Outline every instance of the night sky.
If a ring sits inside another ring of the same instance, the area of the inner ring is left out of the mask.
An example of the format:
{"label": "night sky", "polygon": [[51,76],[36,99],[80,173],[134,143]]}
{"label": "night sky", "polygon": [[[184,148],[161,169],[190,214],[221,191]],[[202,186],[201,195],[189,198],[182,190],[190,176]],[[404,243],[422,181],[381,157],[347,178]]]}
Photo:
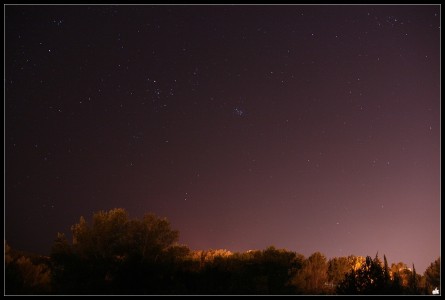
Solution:
{"label": "night sky", "polygon": [[132,218],[141,218],[146,211],[169,219],[180,232],[180,242],[194,249],[225,249],[236,251],[265,248],[271,245],[307,255],[319,250],[329,258],[337,256],[386,254],[389,263],[402,261],[421,272],[440,255],[440,6],[300,6],[8,6],[5,10],[5,237],[12,248],[48,254],[58,231],[71,236],[69,228],[83,216],[90,220],[94,212],[120,207],[125,208]]}

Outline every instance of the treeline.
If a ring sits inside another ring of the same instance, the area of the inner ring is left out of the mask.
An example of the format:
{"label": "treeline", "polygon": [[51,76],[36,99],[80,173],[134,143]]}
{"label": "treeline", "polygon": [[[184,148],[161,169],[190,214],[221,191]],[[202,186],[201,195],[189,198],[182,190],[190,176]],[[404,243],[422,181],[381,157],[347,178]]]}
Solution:
{"label": "treeline", "polygon": [[362,258],[358,256],[338,257],[327,260],[323,254],[317,252],[306,258],[298,253],[272,247],[266,249],[236,253],[225,250],[191,251],[187,246],[177,244],[179,232],[172,229],[168,220],[149,214],[145,215],[142,220],[130,219],[125,209],[114,209],[107,212],[102,211],[94,214],[92,224],[88,225],[83,217],[72,228],[73,240],[70,244],[64,235],[59,233],[53,244],[50,257],[34,256],[15,251],[5,243],[5,294],[215,294],[301,294],[431,294],[434,289],[440,286],[440,258],[431,264],[423,275],[417,274],[413,265],[411,269],[402,262],[388,266],[385,255],[382,262],[378,256]]}

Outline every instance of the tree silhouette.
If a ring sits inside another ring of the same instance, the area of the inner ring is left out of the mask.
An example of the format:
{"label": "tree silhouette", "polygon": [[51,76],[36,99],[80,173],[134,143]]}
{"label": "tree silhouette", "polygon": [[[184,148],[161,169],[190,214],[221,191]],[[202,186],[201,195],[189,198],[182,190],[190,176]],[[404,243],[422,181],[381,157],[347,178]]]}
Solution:
{"label": "tree silhouette", "polygon": [[39,262],[42,260],[35,257],[27,257],[14,252],[5,240],[5,294],[12,295],[37,294],[47,294],[51,292],[51,271],[47,263]]}
{"label": "tree silhouette", "polygon": [[[42,287],[56,294],[224,294],[232,295],[243,294],[259,295],[264,294],[407,294],[430,293],[440,282],[440,257],[425,272],[425,276],[418,275],[414,267],[412,273],[403,262],[389,266],[385,254],[381,263],[377,253],[374,259],[370,257],[353,256],[332,258],[327,262],[326,257],[318,251],[306,258],[300,254],[271,246],[263,250],[251,250],[240,253],[233,253],[224,249],[191,251],[187,246],[177,244],[179,233],[171,228],[169,221],[152,214],[147,214],[141,219],[130,219],[128,214],[123,208],[95,213],[90,225],[83,216],[72,226],[73,240],[70,244],[64,234],[58,233],[52,246],[50,261],[42,265],[24,256],[13,254],[9,246],[5,244],[5,269],[7,292],[18,291],[22,294],[42,292]],[[52,266],[50,272],[45,266]],[[48,279],[51,273],[51,283]]]}
{"label": "tree silhouette", "polygon": [[418,294],[420,293],[419,286],[419,277],[420,277],[416,272],[416,270],[414,265],[413,263],[413,268],[411,276],[409,282],[409,294]]}
{"label": "tree silhouette", "polygon": [[431,295],[433,290],[436,288],[440,287],[440,257],[437,259],[432,263],[430,265],[426,270],[424,274],[426,281],[426,293]]}
{"label": "tree silhouette", "polygon": [[304,294],[321,294],[326,293],[327,287],[325,284],[328,280],[328,274],[327,276],[328,267],[325,256],[319,252],[315,252],[315,253],[308,257],[303,263],[303,265],[291,282],[296,286],[298,292]]}
{"label": "tree silhouette", "polygon": [[345,278],[340,284],[337,289],[337,294],[385,294],[385,289],[384,270],[380,261],[377,254],[373,260],[370,256],[366,257],[365,263],[357,270],[352,270],[347,274]]}
{"label": "tree silhouette", "polygon": [[[81,217],[78,223],[72,226],[73,240],[72,246],[68,244],[64,236],[59,234],[53,246],[52,255],[56,272],[54,279],[59,290],[82,294],[87,293],[123,293],[133,289],[145,293],[155,292],[163,288],[161,283],[167,282],[161,279],[165,276],[165,272],[171,271],[176,260],[187,255],[189,251],[186,247],[177,245],[178,231],[171,229],[170,224],[166,219],[159,218],[152,214],[145,214],[142,220],[131,220],[124,209],[118,208],[107,212],[101,211],[93,215],[92,227],[88,225],[85,218]],[[76,282],[76,286],[72,286],[72,282]]]}
{"label": "tree silhouette", "polygon": [[346,274],[351,270],[351,264],[348,258],[346,257],[334,257],[328,261],[328,279],[331,291],[332,290],[334,290],[337,285],[344,279]]}

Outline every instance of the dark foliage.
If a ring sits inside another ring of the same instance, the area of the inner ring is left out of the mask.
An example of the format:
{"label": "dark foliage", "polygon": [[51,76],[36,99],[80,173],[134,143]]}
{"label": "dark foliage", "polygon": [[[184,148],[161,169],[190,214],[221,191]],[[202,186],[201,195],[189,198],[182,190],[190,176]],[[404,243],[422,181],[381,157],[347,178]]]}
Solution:
{"label": "dark foliage", "polygon": [[309,294],[381,294],[430,294],[433,289],[440,284],[440,258],[430,265],[423,277],[417,274],[414,267],[412,271],[400,262],[389,267],[385,255],[383,264],[376,254],[375,259],[352,256],[328,259],[318,251],[307,258],[300,254],[271,246],[267,249],[235,253],[225,250],[192,251],[185,246],[177,244],[178,232],[172,229],[169,222],[149,213],[141,220],[130,219],[124,209],[115,209],[107,212],[96,213],[90,227],[82,216],[79,222],[72,227],[73,242],[69,243],[63,234],[58,234],[52,247],[51,257],[34,256],[15,252],[5,243],[5,274],[6,294],[43,294],[90,295],[125,294],[141,295],[160,294],[272,295]]}

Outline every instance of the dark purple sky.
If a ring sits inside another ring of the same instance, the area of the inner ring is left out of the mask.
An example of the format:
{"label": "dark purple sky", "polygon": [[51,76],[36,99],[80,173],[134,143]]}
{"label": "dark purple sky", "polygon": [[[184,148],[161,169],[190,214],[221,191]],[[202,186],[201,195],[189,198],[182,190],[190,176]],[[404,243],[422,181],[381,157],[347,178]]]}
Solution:
{"label": "dark purple sky", "polygon": [[129,211],[131,217],[141,217],[146,211],[167,217],[180,233],[180,241],[193,249],[225,248],[234,251],[265,248],[271,245],[308,255],[319,250],[329,258],[333,256],[386,254],[389,263],[402,261],[422,272],[440,253],[440,6],[295,6],[6,6],[5,73],[6,149],[5,236],[13,248],[48,253],[57,232],[70,233],[70,227],[83,215],[89,220],[94,212],[120,207]]}

